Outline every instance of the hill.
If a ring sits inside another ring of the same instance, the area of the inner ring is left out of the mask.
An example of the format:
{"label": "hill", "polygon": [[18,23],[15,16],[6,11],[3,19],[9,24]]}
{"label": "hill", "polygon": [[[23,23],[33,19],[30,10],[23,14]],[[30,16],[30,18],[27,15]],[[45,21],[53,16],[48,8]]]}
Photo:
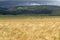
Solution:
{"label": "hill", "polygon": [[56,6],[48,5],[42,5],[38,6],[37,5],[33,6],[17,6],[9,8],[1,8],[0,6],[0,14],[7,15],[17,15],[26,14],[30,14],[28,15],[33,14],[37,14],[42,15],[40,14],[47,15],[60,15],[60,6]]}

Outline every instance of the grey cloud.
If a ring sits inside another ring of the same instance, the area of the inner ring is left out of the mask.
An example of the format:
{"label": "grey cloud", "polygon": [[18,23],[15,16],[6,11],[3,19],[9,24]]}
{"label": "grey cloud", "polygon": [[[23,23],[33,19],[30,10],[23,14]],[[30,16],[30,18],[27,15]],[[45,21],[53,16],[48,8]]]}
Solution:
{"label": "grey cloud", "polygon": [[60,1],[60,0],[0,0],[1,1]]}
{"label": "grey cloud", "polygon": [[58,0],[0,0],[0,7],[8,7],[21,6],[25,6],[29,5],[36,4],[49,5],[56,5],[60,6],[60,1]]}

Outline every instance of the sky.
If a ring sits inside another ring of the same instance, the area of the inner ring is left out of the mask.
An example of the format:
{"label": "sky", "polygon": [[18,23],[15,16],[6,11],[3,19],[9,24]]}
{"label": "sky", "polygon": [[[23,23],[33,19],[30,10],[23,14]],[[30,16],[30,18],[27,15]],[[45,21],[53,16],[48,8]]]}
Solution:
{"label": "sky", "polygon": [[60,0],[0,0],[1,1],[60,1]]}
{"label": "sky", "polygon": [[17,6],[21,6],[34,5],[53,5],[60,6],[60,0],[0,0],[0,7],[12,7]]}

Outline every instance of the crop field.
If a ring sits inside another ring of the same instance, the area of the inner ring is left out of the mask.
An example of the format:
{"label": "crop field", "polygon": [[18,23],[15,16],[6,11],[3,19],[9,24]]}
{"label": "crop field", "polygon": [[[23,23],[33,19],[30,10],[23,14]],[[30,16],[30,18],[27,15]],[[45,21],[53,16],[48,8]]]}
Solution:
{"label": "crop field", "polygon": [[53,16],[51,17],[19,17],[21,18],[17,17],[0,17],[0,40],[60,40],[60,17],[58,16],[54,16],[56,17]]}

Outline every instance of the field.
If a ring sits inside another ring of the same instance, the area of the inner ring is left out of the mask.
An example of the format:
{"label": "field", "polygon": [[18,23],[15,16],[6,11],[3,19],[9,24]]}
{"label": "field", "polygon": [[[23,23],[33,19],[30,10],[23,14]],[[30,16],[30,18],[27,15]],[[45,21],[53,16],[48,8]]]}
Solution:
{"label": "field", "polygon": [[0,40],[60,40],[60,16],[52,16],[38,17],[22,17],[16,16],[18,17],[14,16],[16,17],[12,16],[0,16]]}

